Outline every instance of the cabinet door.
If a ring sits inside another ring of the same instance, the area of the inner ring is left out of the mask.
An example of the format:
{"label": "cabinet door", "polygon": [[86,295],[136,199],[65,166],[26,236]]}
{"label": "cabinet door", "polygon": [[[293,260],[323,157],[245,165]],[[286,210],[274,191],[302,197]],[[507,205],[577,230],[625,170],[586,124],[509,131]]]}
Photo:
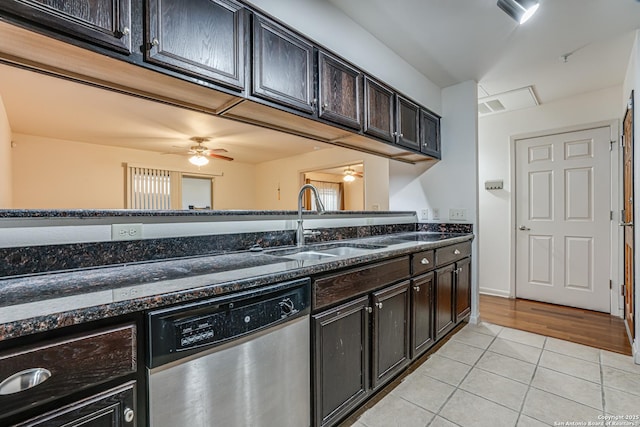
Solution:
{"label": "cabinet door", "polygon": [[0,5],[0,10],[11,13],[19,17],[47,27],[59,32],[74,36],[80,39],[125,53],[131,53],[131,0],[102,0],[82,1],[54,0],[1,0]]}
{"label": "cabinet door", "polygon": [[399,145],[419,151],[420,151],[420,136],[419,132],[420,112],[420,107],[416,104],[398,95],[396,97],[396,106],[397,128],[396,143]]}
{"label": "cabinet door", "polygon": [[319,87],[318,91],[319,117],[358,130],[362,129],[362,122],[361,107],[362,101],[361,90],[362,73],[356,69],[336,58],[324,52],[319,52],[318,59]]}
{"label": "cabinet door", "polygon": [[455,265],[451,264],[437,270],[436,271],[435,298],[435,331],[436,341],[443,337],[448,332],[452,329],[455,324],[454,296],[455,274]]}
{"label": "cabinet door", "polygon": [[459,322],[470,313],[471,305],[471,279],[470,258],[466,258],[456,263],[456,322]]}
{"label": "cabinet door", "polygon": [[313,46],[306,41],[293,33],[278,25],[254,14],[253,37],[253,83],[252,94],[299,110],[313,115],[315,105],[313,79]]}
{"label": "cabinet door", "polygon": [[437,158],[441,158],[440,147],[440,119],[436,116],[424,110],[421,110],[421,123],[420,127],[421,131],[421,151],[426,154]]}
{"label": "cabinet door", "polygon": [[368,134],[390,142],[394,141],[393,133],[395,125],[394,120],[394,95],[392,91],[379,84],[365,76],[364,82],[365,115],[364,128],[364,132]]}
{"label": "cabinet door", "polygon": [[245,48],[246,42],[245,11],[240,5],[229,0],[147,0],[148,24],[146,61],[240,89],[244,87]]}
{"label": "cabinet door", "polygon": [[361,297],[351,302],[313,316],[314,340],[314,387],[315,391],[314,408],[314,417],[316,426],[329,424],[346,414],[366,397],[369,386],[369,327],[368,317],[369,301],[368,297]]}
{"label": "cabinet door", "polygon": [[405,281],[399,284],[391,286],[373,294],[372,341],[373,366],[372,385],[374,389],[382,385],[408,364],[410,360],[409,305],[410,300],[409,287],[409,281]]}
{"label": "cabinet door", "polygon": [[434,344],[433,317],[433,295],[434,273],[432,272],[421,276],[412,280],[411,329],[412,333],[411,346],[411,359],[415,358]]}
{"label": "cabinet door", "polygon": [[61,408],[17,425],[17,427],[55,427],[59,426],[72,427],[135,427],[137,423],[137,416],[135,402],[135,380],[124,385]]}

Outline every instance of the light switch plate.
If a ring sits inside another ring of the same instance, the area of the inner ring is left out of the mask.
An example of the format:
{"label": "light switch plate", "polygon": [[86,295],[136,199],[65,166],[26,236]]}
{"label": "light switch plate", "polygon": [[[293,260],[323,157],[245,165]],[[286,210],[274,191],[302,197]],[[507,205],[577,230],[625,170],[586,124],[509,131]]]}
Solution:
{"label": "light switch plate", "polygon": [[433,208],[432,211],[432,219],[435,220],[439,220],[440,218],[440,213],[439,208]]}

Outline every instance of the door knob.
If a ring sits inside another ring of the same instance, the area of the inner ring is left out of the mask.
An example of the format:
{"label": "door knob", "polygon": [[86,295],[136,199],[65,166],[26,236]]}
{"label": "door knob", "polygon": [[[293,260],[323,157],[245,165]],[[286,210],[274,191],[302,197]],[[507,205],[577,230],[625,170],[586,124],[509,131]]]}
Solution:
{"label": "door knob", "polygon": [[519,230],[524,231],[528,231],[531,229],[523,225],[519,227]]}

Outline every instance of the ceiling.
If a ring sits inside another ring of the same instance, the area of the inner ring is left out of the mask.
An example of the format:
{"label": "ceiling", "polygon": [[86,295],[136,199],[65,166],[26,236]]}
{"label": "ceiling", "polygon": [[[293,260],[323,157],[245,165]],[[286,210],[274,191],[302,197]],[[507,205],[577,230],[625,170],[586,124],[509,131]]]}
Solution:
{"label": "ceiling", "polygon": [[204,145],[210,149],[223,148],[227,150],[224,154],[239,162],[255,164],[297,155],[333,146],[315,141],[202,113],[86,85],[6,65],[0,64],[0,96],[5,107],[12,132],[62,140],[83,142],[166,153],[186,152],[195,143],[189,139],[195,136],[210,138]]}
{"label": "ceiling", "polygon": [[[341,10],[441,88],[469,80],[476,80],[481,85],[479,97],[492,95],[532,85],[540,104],[557,99],[621,84],[624,78],[633,42],[633,32],[640,27],[640,0],[541,0],[538,12],[525,24],[519,25],[498,7],[495,0],[326,0]],[[569,53],[566,64],[560,57]]]}

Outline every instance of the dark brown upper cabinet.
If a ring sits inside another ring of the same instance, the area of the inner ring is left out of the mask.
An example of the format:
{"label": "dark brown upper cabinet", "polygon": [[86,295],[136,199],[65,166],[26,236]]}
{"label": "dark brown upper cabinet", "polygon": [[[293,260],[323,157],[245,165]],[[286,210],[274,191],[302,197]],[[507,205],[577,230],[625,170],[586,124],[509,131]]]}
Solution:
{"label": "dark brown upper cabinet", "polygon": [[396,144],[409,148],[420,152],[420,106],[399,95],[396,95],[396,117],[397,121],[396,132]]}
{"label": "dark brown upper cabinet", "polygon": [[421,110],[420,118],[421,140],[421,146],[420,151],[430,156],[440,159],[441,155],[440,146],[441,142],[440,135],[440,118],[437,116],[425,110]]}
{"label": "dark brown upper cabinet", "polygon": [[318,72],[319,76],[318,91],[319,117],[357,130],[362,129],[362,116],[361,112],[362,98],[362,72],[338,59],[320,50],[318,54]]}
{"label": "dark brown upper cabinet", "polygon": [[253,32],[253,80],[252,95],[310,114],[315,114],[315,102],[313,78],[313,46],[299,36],[279,25],[258,15],[254,15]]}
{"label": "dark brown upper cabinet", "polygon": [[146,61],[238,89],[244,89],[245,73],[245,48],[247,39],[246,12],[241,5],[229,0],[147,0],[147,9],[148,17]]}
{"label": "dark brown upper cabinet", "polygon": [[48,28],[64,34],[73,36],[81,40],[106,47],[127,54],[131,52],[131,0],[103,0],[81,1],[55,0],[1,0],[0,5],[0,11],[7,12],[19,18]]}
{"label": "dark brown upper cabinet", "polygon": [[393,92],[365,75],[364,80],[364,96],[365,104],[364,133],[381,139],[390,142],[394,142],[394,135],[393,135],[395,123],[394,116],[394,96]]}

